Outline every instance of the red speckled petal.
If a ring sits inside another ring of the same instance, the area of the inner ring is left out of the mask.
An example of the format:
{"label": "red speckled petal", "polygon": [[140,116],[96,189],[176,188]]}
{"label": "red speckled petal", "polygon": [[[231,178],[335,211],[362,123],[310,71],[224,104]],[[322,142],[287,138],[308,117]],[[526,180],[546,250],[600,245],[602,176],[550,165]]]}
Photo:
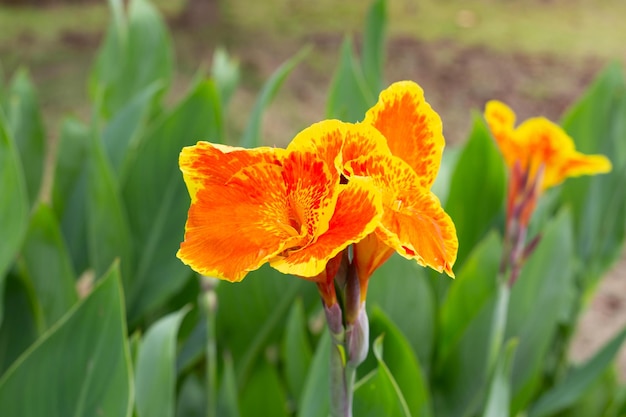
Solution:
{"label": "red speckled petal", "polygon": [[326,263],[351,244],[359,241],[374,231],[378,224],[382,213],[381,197],[371,180],[364,178],[352,178],[348,184],[342,185],[335,210],[330,222],[327,232],[319,236],[316,241],[297,250],[288,250],[281,256],[270,262],[272,266],[282,272],[304,277],[326,277],[320,273],[324,270]]}
{"label": "red speckled petal", "polygon": [[287,190],[283,180],[280,166],[268,163],[259,163],[242,169],[225,184],[217,184],[208,180],[199,188],[189,210],[185,231],[185,237],[176,256],[198,273],[231,281],[240,281],[248,272],[256,269],[287,247],[302,244],[303,236],[291,224]]}

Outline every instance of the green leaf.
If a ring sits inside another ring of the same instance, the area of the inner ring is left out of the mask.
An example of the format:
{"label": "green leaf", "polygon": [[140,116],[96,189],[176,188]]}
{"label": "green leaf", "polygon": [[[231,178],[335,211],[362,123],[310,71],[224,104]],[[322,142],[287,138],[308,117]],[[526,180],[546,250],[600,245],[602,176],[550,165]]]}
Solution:
{"label": "green leaf", "polygon": [[626,231],[626,187],[622,187],[626,179],[626,85],[621,67],[617,64],[613,64],[603,71],[581,99],[570,110],[563,121],[563,127],[572,137],[581,152],[592,154],[598,153],[606,155],[614,165],[612,171],[608,174],[568,179],[563,186],[561,200],[563,205],[571,207],[574,223],[577,256],[580,260],[583,291],[589,292],[603,275],[621,255]]}
{"label": "green leaf", "polygon": [[469,139],[460,156],[452,177],[449,193],[445,207],[446,212],[450,215],[455,224],[459,241],[459,250],[456,263],[457,268],[462,266],[469,252],[483,237],[492,226],[495,219],[502,210],[505,193],[506,179],[503,159],[490,135],[487,127],[481,116],[474,114],[474,124]]}
{"label": "green leaf", "polygon": [[32,291],[29,291],[24,282],[15,273],[9,273],[6,279],[3,312],[6,318],[0,327],[0,377],[7,369],[38,337],[38,330],[32,303],[33,296]]}
{"label": "green leaf", "polygon": [[411,413],[407,405],[404,397],[389,369],[383,361],[383,336],[379,336],[373,343],[373,351],[378,363],[377,369],[356,384],[355,388],[353,409],[354,415],[362,417],[395,416],[402,417],[411,417]]}
{"label": "green leaf", "polygon": [[237,387],[234,367],[232,359],[229,355],[225,355],[224,360],[224,364],[218,398],[216,415],[222,417],[239,417],[240,415],[237,397]]}
{"label": "green leaf", "polygon": [[261,415],[281,417],[287,417],[287,399],[282,384],[274,367],[265,361],[263,361],[258,364],[241,394],[240,403],[241,417],[255,417]]}
{"label": "green leaf", "polygon": [[508,315],[506,339],[515,338],[519,340],[513,368],[513,395],[512,415],[525,408],[540,386],[548,353],[559,326],[566,321],[575,302],[575,287],[573,235],[571,226],[572,216],[568,210],[561,210],[551,223],[546,224],[541,241],[523,269],[511,292]]}
{"label": "green leaf", "polygon": [[188,306],[180,310],[163,317],[149,328],[140,345],[135,370],[136,408],[138,417],[174,417],[176,377],[175,367],[177,336],[180,323],[189,310]]}
{"label": "green leaf", "polygon": [[0,325],[2,322],[5,276],[15,257],[20,248],[28,227],[29,208],[27,190],[20,160],[15,144],[6,129],[6,122],[0,112],[0,196],[10,196],[10,198],[4,198],[0,208],[0,230],[2,230],[2,243],[0,247]]}
{"label": "green leaf", "polygon": [[301,404],[298,410],[298,417],[328,417],[330,410],[330,372],[329,368],[330,360],[330,351],[331,347],[330,334],[326,328],[318,343],[309,372],[305,381]]}
{"label": "green leaf", "polygon": [[375,306],[380,307],[406,337],[423,367],[428,370],[434,346],[435,318],[435,304],[434,295],[428,281],[430,277],[425,273],[425,269],[413,262],[394,254],[385,264],[375,272],[368,285],[367,307],[370,313]]}
{"label": "green leaf", "polygon": [[384,48],[385,34],[387,19],[387,0],[375,0],[371,5],[367,17],[363,43],[362,62],[363,74],[370,91],[375,96],[383,89],[383,69],[385,61],[384,54]]}
{"label": "green leaf", "polygon": [[144,129],[148,118],[151,104],[154,98],[162,89],[162,84],[158,81],[151,84],[131,98],[125,106],[115,113],[110,121],[104,129],[102,133],[102,138],[108,159],[115,172],[119,173],[125,157],[130,149],[136,147],[140,136]]}
{"label": "green leaf", "polygon": [[363,120],[366,112],[376,101],[376,96],[369,89],[360,66],[353,52],[352,40],[347,36],[343,42],[341,49],[339,65],[334,74],[329,91],[328,99],[326,107],[326,117],[330,119],[339,119],[348,122],[355,122]]}
{"label": "green leaf", "polygon": [[449,291],[440,309],[440,334],[435,369],[433,377],[437,382],[433,388],[436,415],[468,415],[478,413],[487,389],[493,334],[493,323],[497,305],[496,301],[497,277],[501,252],[501,242],[496,233],[491,233],[471,252],[456,278],[450,285]]}
{"label": "green leaf", "polygon": [[64,243],[58,222],[51,208],[41,202],[32,215],[29,229],[21,252],[20,271],[35,295],[31,301],[36,308],[39,318],[39,325],[41,330],[47,329],[53,324],[73,306],[78,299],[75,287],[76,278],[72,267],[70,258]]}
{"label": "green leaf", "polygon": [[177,398],[177,402],[176,417],[206,417],[206,391],[199,377],[194,373],[190,373],[182,382]]}
{"label": "green leaf", "polygon": [[128,155],[120,177],[123,195],[128,214],[134,252],[138,257],[127,296],[130,322],[134,323],[144,314],[154,308],[181,289],[191,275],[190,270],[175,256],[183,237],[186,218],[190,200],[178,166],[178,157],[182,148],[201,140],[218,141],[220,114],[219,101],[213,82],[205,81],[196,85],[177,107],[151,126],[132,154]]}
{"label": "green leaf", "polygon": [[74,269],[77,273],[81,273],[90,267],[87,240],[87,213],[86,208],[88,158],[93,134],[92,130],[81,122],[74,119],[66,119],[62,124],[54,173],[54,181],[52,193],[53,206],[56,216],[60,219],[63,236],[70,254]]}
{"label": "green leaf", "polygon": [[32,206],[38,195],[41,184],[46,150],[45,134],[37,96],[35,89],[26,70],[20,70],[14,75],[8,90],[9,107],[7,113],[8,130],[10,131],[20,153],[29,200]]}
{"label": "green leaf", "polygon": [[[167,29],[158,12],[147,0],[131,0],[128,10],[128,15],[124,16],[124,7],[121,0],[108,0],[113,14],[113,21],[109,27],[104,43],[100,51],[91,77],[90,90],[93,98],[103,93],[102,113],[108,118],[124,107],[134,96],[156,81],[160,81],[166,90],[170,83],[173,71],[173,56],[171,42]],[[154,102],[158,100],[162,94],[156,94]]]}
{"label": "green leaf", "polygon": [[449,355],[462,338],[471,322],[493,298],[497,288],[497,277],[499,266],[499,262],[502,252],[502,243],[497,233],[491,232],[479,244],[474,247],[450,288],[440,308],[440,330],[437,344],[438,350],[438,360],[440,365],[447,360]]}
{"label": "green leaf", "polygon": [[298,404],[302,394],[306,377],[312,360],[313,354],[310,344],[307,329],[307,325],[304,307],[301,299],[297,298],[293,304],[288,315],[283,344],[283,353],[287,385],[292,396],[295,400],[296,405]]}
{"label": "green leaf", "polygon": [[46,416],[50,417],[85,416],[130,417],[131,413],[132,395],[130,362],[118,268],[115,264],[100,281],[91,294],[72,309],[19,358],[0,380],[0,402],[4,414],[14,417]]}
{"label": "green leaf", "polygon": [[571,370],[562,381],[543,394],[530,409],[529,417],[535,417],[550,416],[573,405],[602,375],[612,363],[616,355],[626,338],[626,329],[624,329],[609,342],[592,358],[584,364]]}
{"label": "green leaf", "polygon": [[93,134],[87,170],[88,174],[86,195],[87,241],[90,264],[95,270],[96,276],[100,276],[115,259],[120,259],[120,265],[122,280],[125,290],[129,291],[131,287],[132,245],[131,234],[125,209],[122,202],[117,182],[104,153],[103,146],[97,135]]}
{"label": "green leaf", "polygon": [[[405,405],[411,415],[425,417],[432,416],[433,412],[430,402],[430,396],[424,372],[409,343],[396,325],[385,315],[381,309],[377,308],[370,317],[370,334],[373,345],[377,336],[382,336],[382,346],[384,353],[384,363],[396,383],[395,389],[399,398],[404,398]],[[382,358],[376,357],[379,368]]]}
{"label": "green leaf", "polygon": [[494,373],[491,380],[484,413],[481,415],[484,417],[508,417],[510,413],[511,381],[511,368],[517,344],[517,340],[511,340],[506,345],[505,349],[501,351]]}
{"label": "green leaf", "polygon": [[281,65],[266,82],[261,90],[249,117],[249,121],[242,137],[240,146],[248,148],[257,147],[262,145],[261,132],[262,117],[266,108],[268,107],[273,99],[288,76],[293,70],[304,58],[308,53],[311,48],[304,48]]}

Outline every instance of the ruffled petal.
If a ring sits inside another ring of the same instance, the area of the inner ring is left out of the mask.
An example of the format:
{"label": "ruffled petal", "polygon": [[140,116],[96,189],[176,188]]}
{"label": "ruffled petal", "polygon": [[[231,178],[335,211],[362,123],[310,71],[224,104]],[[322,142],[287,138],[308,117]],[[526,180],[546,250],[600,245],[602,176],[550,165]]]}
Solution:
{"label": "ruffled petal", "polygon": [[363,123],[371,124],[383,134],[393,155],[400,157],[410,165],[418,176],[422,187],[430,189],[437,175],[445,142],[442,132],[442,123],[439,116],[424,99],[423,89],[414,82],[406,81],[394,83],[380,94],[377,104],[368,111]]}
{"label": "ruffled petal", "polygon": [[[355,175],[369,176],[381,192],[384,212],[380,226],[376,231],[377,236],[386,244],[407,258],[414,259],[420,264],[454,276],[451,268],[457,256],[458,244],[455,227],[451,219],[444,211],[435,195],[421,186],[419,179],[408,164],[396,156],[371,155],[350,163],[349,170]],[[381,261],[374,259],[362,259],[358,262],[363,264],[380,265]],[[374,271],[369,267],[362,267],[364,276]],[[370,253],[382,257],[371,248]],[[369,242],[372,248],[375,242]]]}
{"label": "ruffled petal", "polygon": [[373,153],[390,153],[386,138],[376,129],[369,125],[347,123],[336,120],[327,120],[314,124],[300,132],[292,141],[287,148],[287,152],[300,151],[310,151],[315,153],[318,157],[325,161],[328,167],[335,167],[336,171],[334,175],[339,176],[343,174],[343,167],[346,162],[361,156]]}
{"label": "ruffled petal", "polygon": [[349,245],[359,241],[376,229],[382,214],[382,207],[381,196],[371,180],[364,178],[354,178],[350,180],[348,184],[342,185],[335,209],[327,232],[318,237],[315,242],[296,250],[288,250],[270,262],[271,266],[284,273],[305,277],[327,278],[325,274],[321,274],[328,261],[332,259]]}
{"label": "ruffled petal", "polygon": [[239,171],[244,168],[259,163],[264,162],[277,164],[284,154],[284,149],[264,147],[248,149],[200,141],[196,145],[183,148],[179,157],[179,164],[192,201],[195,201],[197,191],[208,183],[223,184]]}
{"label": "ruffled petal", "polygon": [[516,116],[512,109],[502,102],[495,100],[491,100],[486,105],[484,116],[495,140],[508,166],[513,167],[516,161],[526,162],[527,158],[527,150],[523,145],[519,144],[514,130]]}
{"label": "ruffled petal", "polygon": [[295,151],[287,154],[283,161],[283,178],[286,188],[291,216],[291,225],[307,236],[311,242],[328,230],[330,221],[336,206],[339,189],[339,179],[318,155],[310,151]]}
{"label": "ruffled petal", "polygon": [[458,241],[454,224],[449,216],[445,212],[436,196],[426,189],[406,190],[397,196],[398,202],[392,210],[385,210],[381,226],[377,231],[378,237],[388,245],[392,247],[403,257],[416,260],[420,265],[430,267],[440,272],[444,272],[454,278],[452,267],[456,259],[458,248]]}
{"label": "ruffled petal", "polygon": [[565,159],[553,177],[544,178],[543,187],[548,188],[558,184],[566,178],[571,177],[576,177],[584,175],[593,175],[611,172],[612,165],[609,159],[603,155],[586,155],[579,152],[574,152],[566,159]]}
{"label": "ruffled petal", "polygon": [[216,178],[210,176],[196,188],[197,192],[189,210],[184,239],[177,254],[180,259],[198,273],[231,281],[240,281],[248,272],[256,269],[286,248],[302,244],[305,237],[292,226],[290,217],[291,213],[287,196],[287,189],[283,181],[281,166],[269,163],[259,163],[242,169],[224,184],[217,184],[210,179]]}

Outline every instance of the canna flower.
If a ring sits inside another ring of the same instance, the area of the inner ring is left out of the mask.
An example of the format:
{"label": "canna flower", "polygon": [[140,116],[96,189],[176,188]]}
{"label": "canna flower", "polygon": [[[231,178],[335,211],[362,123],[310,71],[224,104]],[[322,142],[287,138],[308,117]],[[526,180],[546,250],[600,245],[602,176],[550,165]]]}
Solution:
{"label": "canna flower", "polygon": [[526,245],[529,222],[541,194],[547,189],[563,182],[566,178],[604,173],[611,171],[611,162],[604,155],[586,155],[576,151],[573,141],[561,127],[543,117],[537,117],[526,120],[515,128],[515,113],[504,103],[494,100],[487,102],[484,116],[498,145],[510,172],[508,190],[505,247],[501,265],[502,277],[508,271],[509,275],[508,280],[509,285],[513,285],[519,275],[522,265],[537,245],[541,235],[536,236]]}
{"label": "canna flower", "polygon": [[[438,171],[444,145],[440,118],[425,101],[420,86],[411,82],[395,83],[382,93],[378,103],[367,113],[364,122],[355,124],[326,119],[301,131],[285,149],[264,148],[246,149],[202,142],[182,150],[179,163],[192,200],[183,241],[177,256],[199,273],[237,282],[265,263],[282,272],[315,281],[327,306],[332,306],[336,301],[333,281],[340,270],[354,269],[359,278],[361,302],[365,299],[368,280],[372,273],[396,251],[407,258],[453,276],[452,266],[456,258],[458,243],[454,225],[430,189]],[[351,257],[345,250],[352,244]]]}
{"label": "canna flower", "polygon": [[356,179],[348,184],[341,184],[325,161],[311,152],[295,150],[289,153],[282,149],[267,148],[245,149],[199,141],[197,145],[183,148],[179,162],[191,199],[185,231],[185,239],[176,255],[198,273],[234,282],[242,280],[248,272],[255,270],[267,262],[282,272],[313,279],[325,270],[327,262],[349,245],[361,239],[375,229],[382,213],[380,197],[368,179]]}
{"label": "canna flower", "polygon": [[526,120],[515,129],[515,113],[505,104],[495,100],[487,102],[485,113],[485,117],[488,124],[509,168],[513,169],[516,163],[520,164],[520,169],[531,179],[536,178],[538,173],[542,172],[542,177],[538,185],[540,192],[559,184],[569,177],[606,173],[611,170],[611,163],[604,155],[586,155],[576,151],[573,141],[561,127],[543,117],[537,117]]}

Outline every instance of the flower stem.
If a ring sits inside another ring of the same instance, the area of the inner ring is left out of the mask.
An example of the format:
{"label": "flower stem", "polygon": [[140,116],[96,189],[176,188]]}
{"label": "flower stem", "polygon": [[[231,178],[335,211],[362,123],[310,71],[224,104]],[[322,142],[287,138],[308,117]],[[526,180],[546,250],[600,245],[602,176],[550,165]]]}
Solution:
{"label": "flower stem", "polygon": [[217,353],[215,327],[216,322],[217,298],[215,291],[216,280],[212,278],[203,276],[201,281],[202,289],[202,298],[201,302],[206,318],[206,328],[207,332],[206,345],[206,398],[207,402],[206,417],[217,417]]}

